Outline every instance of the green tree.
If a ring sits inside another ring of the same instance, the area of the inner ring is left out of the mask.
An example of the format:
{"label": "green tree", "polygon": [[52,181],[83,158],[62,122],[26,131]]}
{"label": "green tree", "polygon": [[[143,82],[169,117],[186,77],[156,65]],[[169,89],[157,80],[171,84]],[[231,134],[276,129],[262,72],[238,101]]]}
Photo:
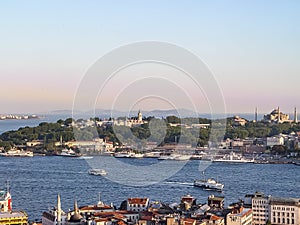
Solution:
{"label": "green tree", "polygon": [[181,119],[175,116],[167,116],[166,119],[167,123],[180,124],[181,124]]}

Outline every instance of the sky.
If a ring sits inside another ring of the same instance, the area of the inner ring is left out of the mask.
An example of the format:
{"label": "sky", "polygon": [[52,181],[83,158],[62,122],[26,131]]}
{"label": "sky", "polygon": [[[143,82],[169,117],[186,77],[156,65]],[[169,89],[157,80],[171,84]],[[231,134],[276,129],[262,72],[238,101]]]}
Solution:
{"label": "sky", "polygon": [[[0,2],[0,113],[35,113],[56,110],[72,109],[77,93],[90,70],[102,57],[121,46],[144,41],[155,41],[173,44],[192,52],[206,65],[214,78],[224,101],[225,109],[214,107],[214,112],[253,112],[256,106],[260,113],[266,113],[279,106],[284,113],[291,113],[295,107],[299,107],[300,65],[300,2],[296,0],[278,1],[251,1],[163,1],[159,0],[145,1],[67,1],[31,1],[21,1],[11,0]],[[207,86],[198,89],[188,82],[186,75],[173,75],[181,72],[167,66],[140,67],[135,65],[117,73],[119,79],[113,79],[102,87],[107,90],[95,95],[86,90],[86,98],[95,98],[95,108],[112,108],[123,110],[136,107],[142,110],[190,107],[185,103],[190,102],[200,113],[211,110],[210,104],[215,96],[204,91],[213,87]],[[163,74],[165,78],[158,78],[160,85],[153,83],[155,78],[139,80],[144,73],[151,77],[150,71]],[[89,110],[83,100],[76,105],[82,110]],[[110,75],[99,72],[99,82]],[[127,97],[126,93],[136,98]]]}

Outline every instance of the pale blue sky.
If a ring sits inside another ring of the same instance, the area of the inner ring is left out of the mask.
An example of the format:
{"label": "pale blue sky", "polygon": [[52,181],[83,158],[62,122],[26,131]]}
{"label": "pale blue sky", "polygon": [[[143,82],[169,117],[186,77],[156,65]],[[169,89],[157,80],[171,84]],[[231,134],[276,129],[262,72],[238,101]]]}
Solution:
{"label": "pale blue sky", "polygon": [[[136,41],[153,40],[168,42],[181,46],[197,54],[209,67],[213,72],[223,92],[226,106],[228,112],[253,112],[256,105],[260,112],[268,112],[279,105],[285,113],[292,112],[294,106],[299,106],[300,68],[300,1],[290,1],[100,1],[10,1],[0,2],[0,72],[1,76],[0,91],[0,113],[15,112],[37,112],[61,109],[71,109],[74,96],[82,78],[90,65],[106,53],[119,46]],[[106,108],[110,106],[102,105],[98,107]],[[152,108],[159,108],[158,104]]]}

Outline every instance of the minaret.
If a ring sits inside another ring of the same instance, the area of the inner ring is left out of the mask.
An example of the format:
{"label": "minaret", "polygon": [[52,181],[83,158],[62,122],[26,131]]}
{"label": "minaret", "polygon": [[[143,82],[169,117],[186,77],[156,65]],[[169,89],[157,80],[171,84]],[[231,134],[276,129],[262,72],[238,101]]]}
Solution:
{"label": "minaret", "polygon": [[257,122],[257,106],[255,109],[255,122]]}
{"label": "minaret", "polygon": [[294,113],[294,123],[298,123],[297,116],[297,110],[295,106]]}
{"label": "minaret", "polygon": [[98,195],[98,201],[97,205],[99,206],[103,206],[103,202],[101,200],[101,192],[99,192]]}
{"label": "minaret", "polygon": [[138,122],[142,122],[142,114],[140,110],[139,109],[138,116]]}
{"label": "minaret", "polygon": [[57,199],[57,225],[60,225],[61,223],[61,217],[62,213],[61,206],[60,194],[58,194]]}
{"label": "minaret", "polygon": [[77,200],[75,200],[74,203],[74,208],[75,214],[79,213],[78,204],[77,205]]}
{"label": "minaret", "polygon": [[278,114],[277,123],[280,123],[280,109],[278,105]]}

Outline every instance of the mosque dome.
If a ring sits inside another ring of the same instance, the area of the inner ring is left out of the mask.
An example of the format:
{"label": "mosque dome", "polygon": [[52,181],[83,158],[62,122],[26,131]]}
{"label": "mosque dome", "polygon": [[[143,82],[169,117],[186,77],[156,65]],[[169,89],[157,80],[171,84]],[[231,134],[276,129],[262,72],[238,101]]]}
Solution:
{"label": "mosque dome", "polygon": [[83,217],[78,213],[75,213],[75,214],[71,216],[69,221],[72,222],[80,222]]}

